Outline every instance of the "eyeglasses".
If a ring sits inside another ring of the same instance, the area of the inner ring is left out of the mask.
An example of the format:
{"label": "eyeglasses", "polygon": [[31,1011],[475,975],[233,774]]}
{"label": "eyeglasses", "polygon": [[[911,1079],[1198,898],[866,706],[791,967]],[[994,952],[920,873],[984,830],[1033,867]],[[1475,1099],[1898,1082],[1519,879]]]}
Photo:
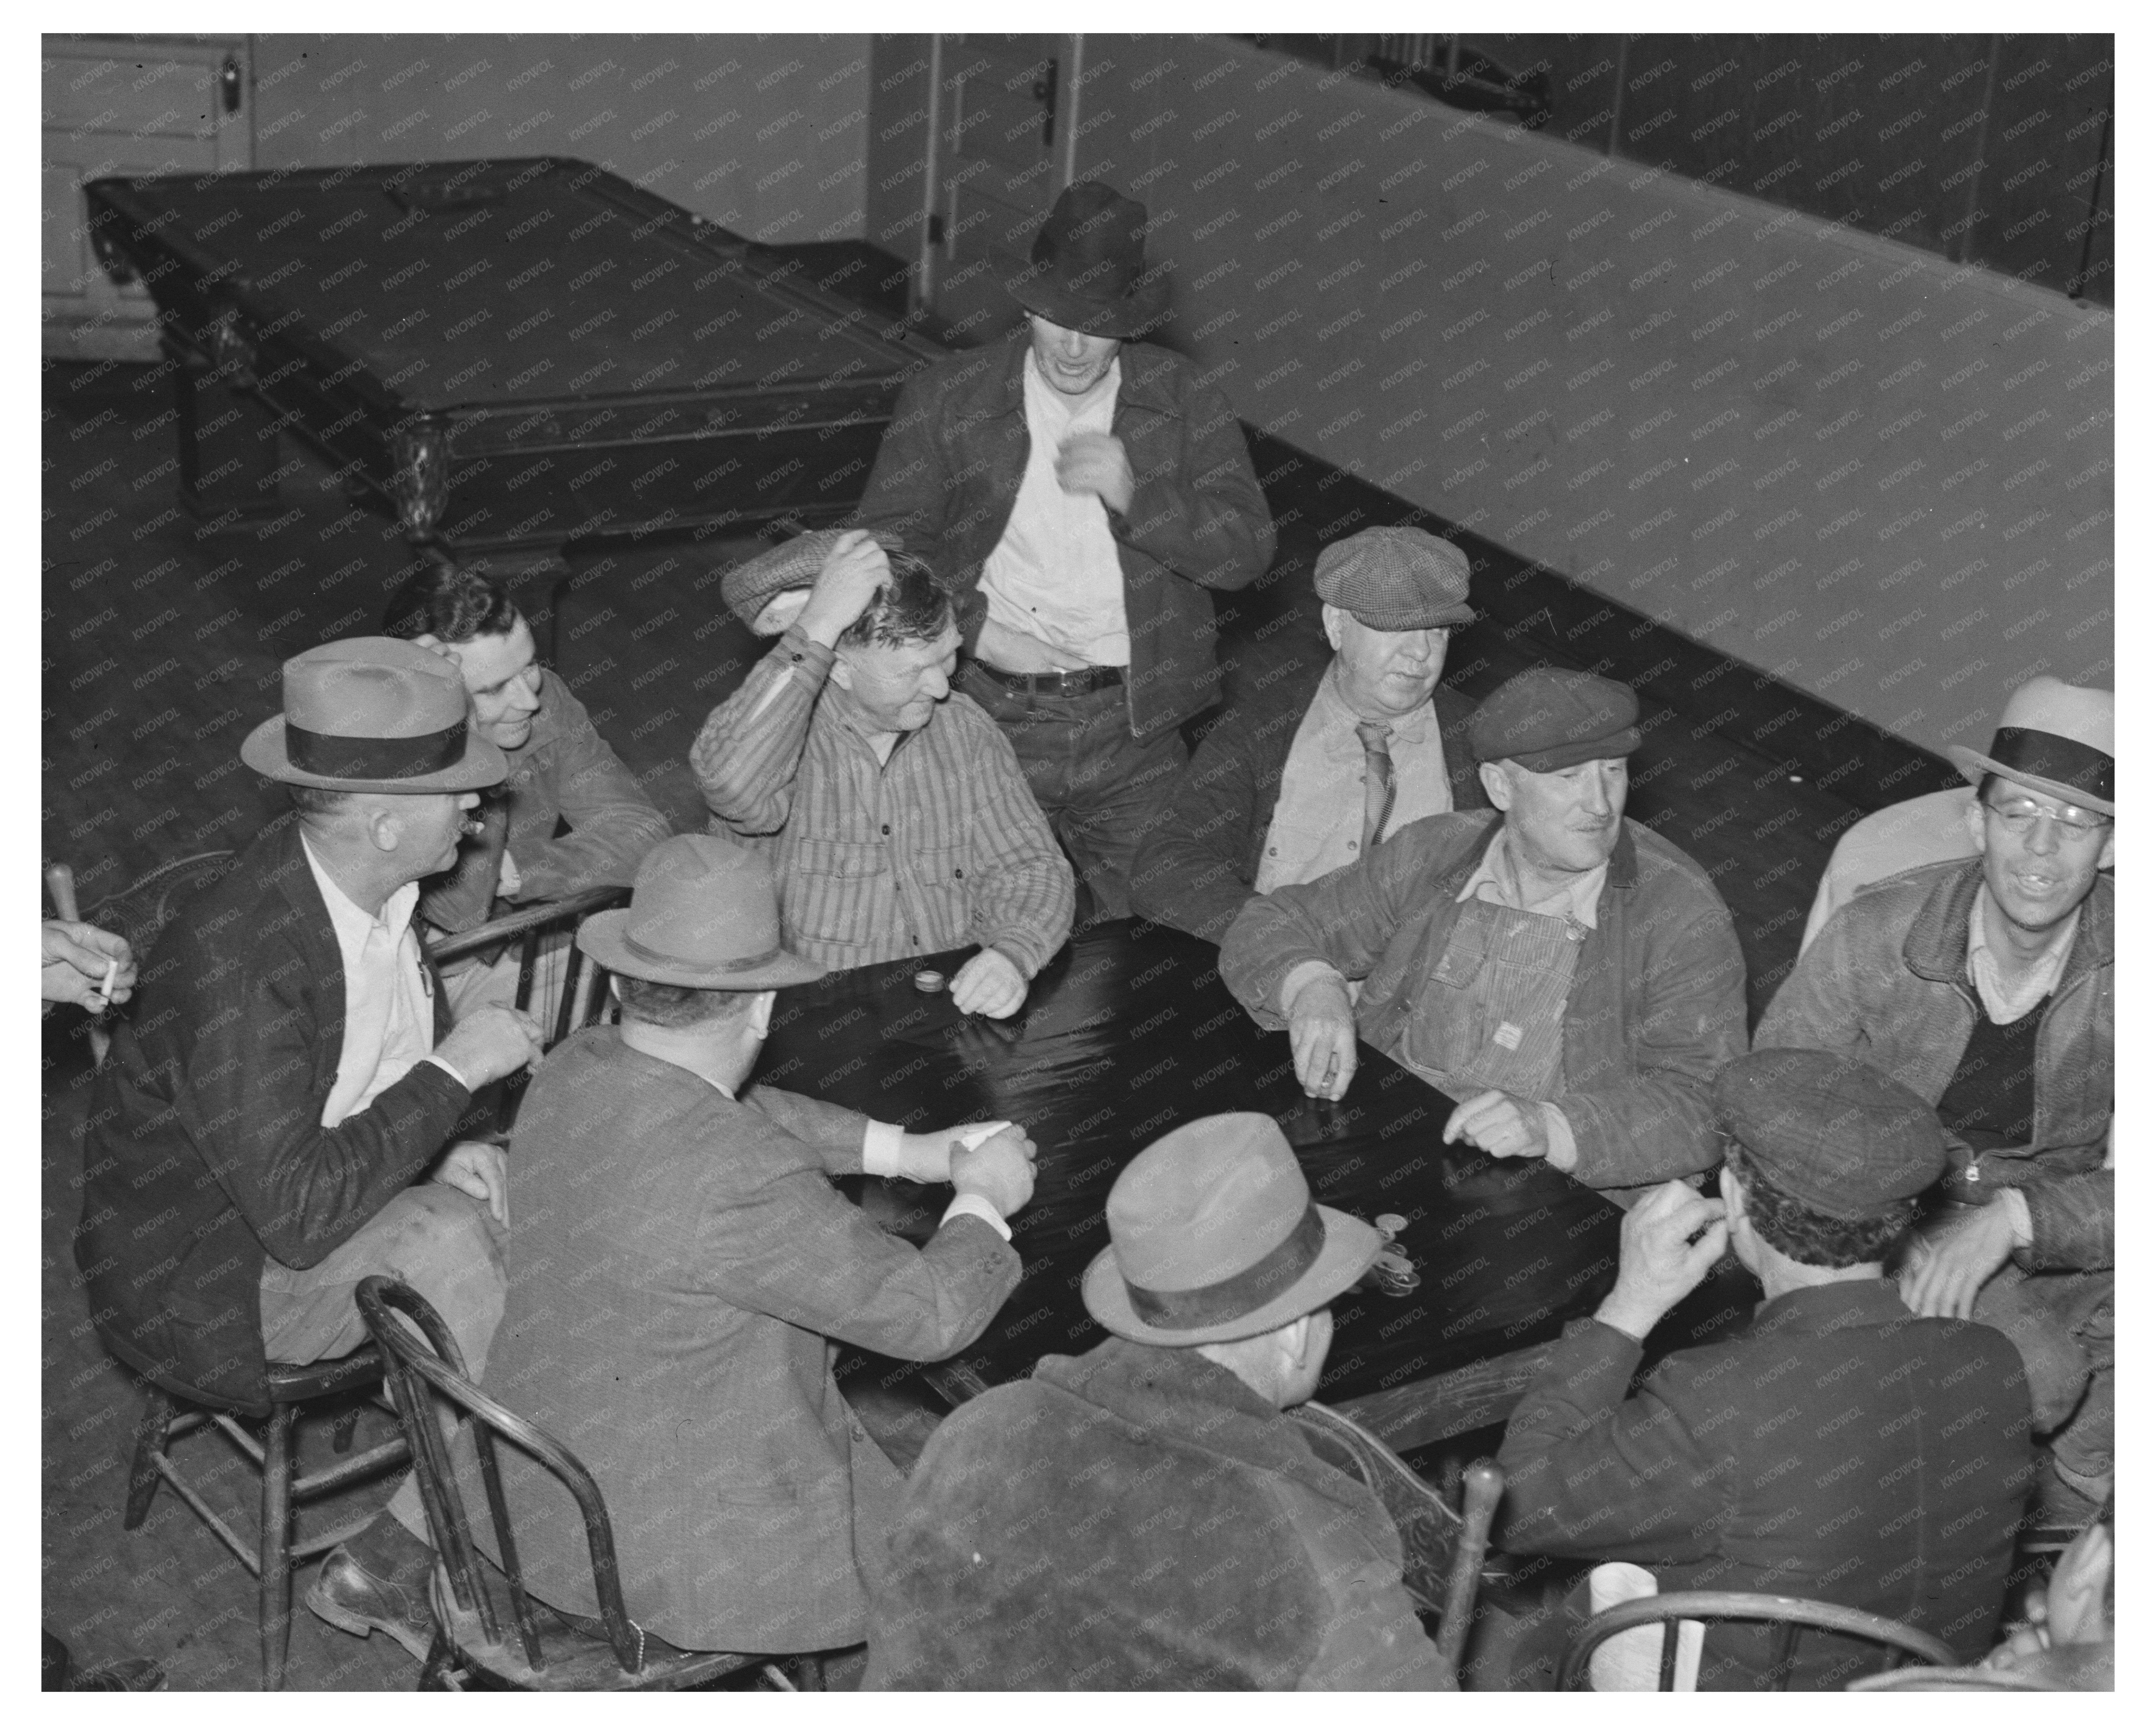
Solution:
{"label": "eyeglasses", "polygon": [[2112,823],[2108,818],[2070,805],[2049,809],[2024,797],[2003,803],[1986,803],[1984,806],[2013,834],[2022,837],[2032,830],[2039,817],[2049,818],[2062,833],[2075,841],[2085,842]]}

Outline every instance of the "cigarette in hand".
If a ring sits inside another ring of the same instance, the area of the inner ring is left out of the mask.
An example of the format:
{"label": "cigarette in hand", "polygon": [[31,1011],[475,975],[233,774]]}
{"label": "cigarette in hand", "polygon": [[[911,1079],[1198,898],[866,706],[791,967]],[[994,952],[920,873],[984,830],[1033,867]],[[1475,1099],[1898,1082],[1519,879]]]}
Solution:
{"label": "cigarette in hand", "polygon": [[116,978],[118,963],[117,957],[109,957],[105,974],[99,986],[96,1009],[100,1013],[109,1009],[110,1003],[110,994]]}

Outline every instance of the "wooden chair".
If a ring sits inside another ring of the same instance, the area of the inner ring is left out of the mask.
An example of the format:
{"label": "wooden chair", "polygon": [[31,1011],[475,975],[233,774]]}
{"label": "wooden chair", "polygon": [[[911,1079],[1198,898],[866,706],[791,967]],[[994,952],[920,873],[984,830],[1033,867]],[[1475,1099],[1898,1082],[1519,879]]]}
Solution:
{"label": "wooden chair", "polygon": [[1702,1590],[1661,1594],[1620,1603],[1594,1615],[1573,1635],[1565,1655],[1556,1686],[1560,1692],[1582,1687],[1591,1655],[1604,1641],[1628,1630],[1657,1622],[1663,1625],[1659,1688],[1666,1692],[1674,1689],[1681,1620],[1762,1621],[1777,1625],[1771,1645],[1772,1689],[1786,1691],[1797,1637],[1804,1628],[1827,1630],[1874,1641],[1887,1649],[1881,1669],[1888,1669],[1904,1654],[1937,1667],[1958,1665],[1957,1656],[1942,1640],[1901,1622],[1861,1609],[1808,1599],[1743,1592]]}
{"label": "wooden chair", "polygon": [[[585,1466],[553,1436],[478,1389],[465,1376],[456,1342],[425,1298],[395,1278],[372,1276],[361,1281],[357,1296],[415,1452],[414,1461],[437,1558],[433,1599],[437,1632],[418,1683],[421,1689],[459,1687],[470,1676],[488,1686],[537,1691],[685,1689],[756,1665],[777,1688],[795,1686],[758,1655],[680,1650],[649,1635],[629,1618],[624,1599],[611,1524],[601,1492]],[[525,1584],[496,1455],[497,1433],[536,1461],[569,1491],[583,1517],[601,1617],[593,1620],[548,1607],[532,1598]],[[479,1554],[434,1400],[438,1395],[467,1415],[501,1563],[498,1572]],[[420,1328],[424,1343],[394,1316],[399,1312]]]}

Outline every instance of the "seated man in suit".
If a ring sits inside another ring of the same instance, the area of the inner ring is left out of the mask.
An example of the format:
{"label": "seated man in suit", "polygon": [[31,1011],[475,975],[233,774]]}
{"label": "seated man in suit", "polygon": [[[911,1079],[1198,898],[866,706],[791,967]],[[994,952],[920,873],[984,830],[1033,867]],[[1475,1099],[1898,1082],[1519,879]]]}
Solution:
{"label": "seated man in suit", "polygon": [[1354,1074],[1358,1034],[1457,1101],[1443,1132],[1498,1157],[1538,1156],[1591,1187],[1628,1189],[1709,1168],[1718,1157],[1707,1091],[1715,1070],[1745,1048],[1745,967],[1728,911],[1704,870],[1651,829],[1623,819],[1629,755],[1638,745],[1637,702],[1630,688],[1595,675],[1537,669],[1519,674],[1481,703],[1470,728],[1482,783],[1500,813],[1436,814],[1414,824],[1324,879],[1250,899],[1229,929],[1219,959],[1223,979],[1261,1024],[1289,1029],[1296,1072],[1308,1094],[1337,1099]]}
{"label": "seated man in suit", "polygon": [[[499,581],[434,554],[391,598],[383,632],[428,648],[456,668],[471,696],[474,726],[507,757],[507,776],[481,800],[480,831],[450,870],[423,893],[419,915],[444,932],[462,932],[489,919],[498,899],[508,908],[603,886],[628,886],[643,855],[671,831],[669,821],[597,730],[583,704],[556,673],[538,665],[531,629]],[[489,962],[476,956],[444,974],[452,1015],[487,1001],[511,1004],[517,984],[521,946],[514,942]],[[566,958],[569,934],[563,929],[543,940],[531,999],[535,1012],[545,1014]]]}
{"label": "seated man in suit", "polygon": [[[245,763],[289,789],[295,814],[259,835],[220,880],[184,905],[143,968],[136,1001],[98,1076],[85,1150],[85,1219],[75,1249],[102,1337],[110,1351],[150,1380],[198,1404],[266,1413],[268,1362],[303,1364],[347,1353],[367,1339],[352,1291],[370,1273],[399,1275],[437,1305],[470,1358],[483,1361],[501,1312],[506,1168],[495,1146],[451,1142],[474,1090],[537,1060],[541,1037],[530,1019],[498,1004],[471,1012],[453,1029],[411,927],[419,880],[450,866],[478,790],[501,778],[502,753],[468,725],[466,692],[452,669],[423,648],[378,637],[330,643],[285,662],[283,716],[264,721],[241,747]],[[416,1485],[408,1479],[384,1513],[326,1560],[309,1604],[355,1633],[382,1627],[423,1656],[430,1628],[425,1584],[430,1562]]]}
{"label": "seated man in suit", "polygon": [[[1006,1127],[970,1150],[768,1086],[747,1088],[780,988],[824,973],[783,945],[775,894],[763,860],[717,836],[668,839],[646,856],[630,906],[588,918],[578,943],[613,974],[622,1023],[586,1029],[554,1050],[519,1114],[514,1280],[485,1387],[567,1444],[591,1471],[608,1502],[628,1611],[645,1630],[679,1647],[773,1654],[834,1649],[863,1640],[866,1600],[901,1481],[845,1404],[831,1368],[839,1342],[916,1361],[946,1358],[978,1336],[1020,1279],[1006,1221],[1031,1195],[1030,1141]],[[536,1466],[513,1456],[504,1463],[520,1550],[535,1592],[561,1608],[596,1615],[585,1532],[572,1499]],[[890,1235],[832,1187],[832,1176],[866,1173],[952,1183],[957,1194],[925,1247]]]}
{"label": "seated man in suit", "polygon": [[846,969],[978,943],[980,949],[952,978],[952,998],[963,1011],[1004,1019],[1022,1006],[1030,979],[1066,939],[1074,909],[1074,877],[1022,775],[1011,744],[969,696],[951,691],[958,638],[949,600],[921,562],[858,531],[804,535],[727,573],[721,593],[752,628],[794,589],[809,588],[774,648],[704,724],[690,762],[718,830],[762,852],[773,865],[788,941],[818,964]]}
{"label": "seated man in suit", "polygon": [[[1937,1635],[1969,1661],[1983,1656],[1996,1633],[2030,1464],[2025,1393],[2014,1351],[1980,1324],[1909,1317],[1884,1269],[1945,1162],[1944,1135],[1922,1099],[1860,1061],[1804,1050],[1743,1056],[1723,1069],[1713,1087],[1721,1125],[1732,1141],[1715,1200],[1672,1181],[1630,1210],[1623,1227],[1618,1281],[1594,1317],[1571,1327],[1512,1415],[1499,1459],[1507,1481],[1496,1540],[1506,1550],[1627,1561],[1652,1567],[1665,1593],[1695,1589],[1794,1594],[1879,1613]],[[1766,1296],[1746,1329],[1724,1342],[1671,1354],[1629,1395],[1649,1332],[1708,1271],[1727,1247],[1759,1278]],[[1766,1687],[1772,1661],[1766,1626],[1733,1623],[1707,1627],[1698,1678],[1703,1690]],[[1813,1630],[1799,1639],[1789,1686],[1835,1689],[1877,1664],[1866,1644]],[[1532,1635],[1512,1674],[1548,1673],[1562,1643],[1552,1634],[1538,1662]],[[1584,1615],[1576,1599],[1549,1626],[1562,1633]]]}
{"label": "seated man in suit", "polygon": [[1132,867],[1132,904],[1138,914],[1217,942],[1250,896],[1317,879],[1356,860],[1381,839],[1429,814],[1487,807],[1466,732],[1474,703],[1440,685],[1450,630],[1471,621],[1467,559],[1454,544],[1415,527],[1374,527],[1327,546],[1317,561],[1315,583],[1332,660],[1242,704],[1213,726],[1168,798]]}
{"label": "seated man in suit", "polygon": [[1952,1142],[1953,1163],[1939,1214],[1926,1224],[1902,1276],[1905,1296],[1922,1316],[1974,1317],[2005,1330],[2022,1353],[2037,1430],[2053,1434],[2043,1513],[2082,1526],[2111,1489],[2112,1455],[2114,995],[2112,847],[2113,705],[2111,692],[2042,679],[2019,691],[1987,754],[1958,744],[1949,753],[1979,788],[1968,829],[1981,855],[1915,870],[1860,895],[1831,918],[1779,990],[1758,1027],[1758,1045],[1820,1048],[1855,1055],[1895,1076],[1935,1106]]}
{"label": "seated man in suit", "polygon": [[943,1421],[916,1463],[890,1544],[890,1574],[874,1595],[867,1687],[895,1689],[1450,1689],[1403,1582],[1403,1542],[1378,1494],[1352,1461],[1335,1456],[1321,1434],[1281,1413],[1313,1394],[1332,1341],[1330,1301],[1354,1285],[1378,1256],[1381,1237],[1367,1223],[1314,1203],[1292,1148],[1269,1117],[1229,1113],[1189,1122],[1147,1147],[1116,1178],[1106,1205],[1109,1243],[1084,1275],[1082,1299],[1111,1337],[1083,1357],[1045,1356],[1029,1378],[991,1389]]}

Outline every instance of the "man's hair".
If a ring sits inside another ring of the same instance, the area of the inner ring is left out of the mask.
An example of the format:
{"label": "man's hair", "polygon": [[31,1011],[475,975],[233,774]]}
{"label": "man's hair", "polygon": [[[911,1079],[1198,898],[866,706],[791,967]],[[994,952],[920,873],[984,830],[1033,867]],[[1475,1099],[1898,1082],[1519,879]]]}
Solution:
{"label": "man's hair", "polygon": [[1826,1215],[1775,1187],[1738,1143],[1730,1142],[1726,1148],[1726,1163],[1744,1191],[1745,1211],[1757,1235],[1766,1244],[1796,1262],[1816,1267],[1839,1268],[1885,1261],[1914,1221],[1917,1206],[1915,1199],[1897,1202],[1890,1212],[1876,1217],[1848,1219]]}
{"label": "man's hair", "polygon": [[665,983],[615,973],[623,1018],[661,1028],[682,1029],[702,1023],[746,1015],[756,996],[753,992],[703,988]]}
{"label": "man's hair", "polygon": [[460,644],[482,635],[506,635],[511,632],[521,616],[503,585],[491,576],[466,569],[443,552],[429,549],[422,551],[423,566],[395,591],[384,614],[383,634],[408,640],[425,633],[448,644]]}
{"label": "man's hair", "polygon": [[860,615],[839,636],[836,645],[857,647],[868,645],[896,646],[916,640],[932,641],[942,633],[953,617],[948,595],[938,586],[928,565],[921,557],[905,552],[889,553],[891,576]]}
{"label": "man's hair", "polygon": [[356,793],[347,791],[288,783],[285,788],[291,806],[299,814],[320,818],[332,817],[342,813],[349,805]]}

